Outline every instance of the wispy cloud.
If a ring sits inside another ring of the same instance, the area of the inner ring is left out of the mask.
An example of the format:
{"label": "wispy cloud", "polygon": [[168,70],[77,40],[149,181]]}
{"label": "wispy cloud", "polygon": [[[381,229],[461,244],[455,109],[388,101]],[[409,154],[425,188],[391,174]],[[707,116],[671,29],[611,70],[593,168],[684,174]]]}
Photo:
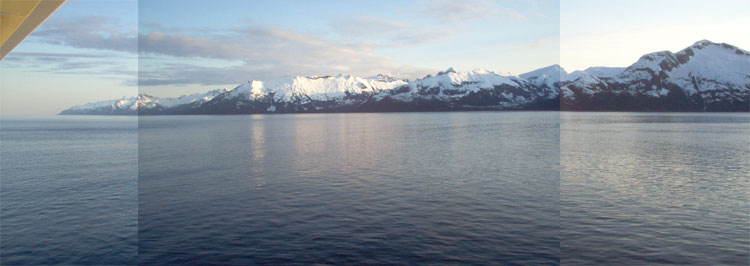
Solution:
{"label": "wispy cloud", "polygon": [[470,33],[465,26],[466,22],[477,19],[511,19],[516,20],[525,19],[524,15],[514,9],[498,6],[496,1],[484,0],[431,0],[422,2],[426,5],[413,15],[419,19],[413,20],[409,23],[390,19],[362,15],[343,17],[332,19],[330,25],[334,32],[348,39],[355,39],[374,43],[378,47],[396,47],[417,45],[430,43]]}
{"label": "wispy cloud", "polygon": [[432,0],[426,1],[427,7],[423,9],[421,13],[426,16],[429,16],[447,23],[452,23],[469,20],[490,17],[501,19],[524,19],[525,17],[522,13],[510,8],[497,6],[494,1],[484,0]]}
{"label": "wispy cloud", "polygon": [[137,25],[123,25],[118,18],[99,16],[80,16],[74,17],[52,18],[44,23],[40,28],[33,32],[27,41],[33,43],[39,43],[58,47],[80,48],[60,50],[56,48],[49,51],[66,51],[64,52],[33,51],[15,51],[9,54],[4,61],[3,67],[22,69],[33,72],[70,75],[70,74],[113,78],[117,79],[132,78],[136,77],[137,57]]}
{"label": "wispy cloud", "polygon": [[344,71],[366,65],[371,66],[378,66],[391,59],[375,54],[372,50],[372,46],[364,43],[351,43],[331,41],[313,37],[278,28],[253,26],[232,30],[235,36],[219,39],[213,37],[195,36],[154,32],[141,35],[139,45],[141,53],[182,57],[192,57],[218,59],[233,61],[242,61],[256,66],[281,67],[294,72],[308,72],[313,69],[319,69],[323,71],[333,68]]}
{"label": "wispy cloud", "polygon": [[428,43],[460,34],[457,29],[443,25],[417,25],[373,17],[357,16],[334,19],[330,24],[331,27],[335,32],[348,38],[357,39],[373,43],[379,46],[396,46],[411,45]]}
{"label": "wispy cloud", "polygon": [[[258,66],[251,64],[244,64],[235,66],[221,67],[197,66],[192,64],[172,63],[160,64],[158,68],[144,68],[139,71],[139,79],[137,83],[140,86],[164,86],[169,85],[173,86],[202,85],[222,85],[237,84],[252,80],[269,80],[283,76],[286,70],[278,67]],[[428,73],[436,72],[435,70],[408,66],[392,66],[376,72],[391,74],[399,77],[414,78],[422,77]],[[363,72],[360,75],[351,71],[339,71],[331,70],[327,72],[323,71],[312,71],[296,74],[303,76],[320,75],[338,73],[345,73],[363,76],[374,74],[375,73]]]}
{"label": "wispy cloud", "polygon": [[77,48],[82,48],[108,50],[137,53],[137,29],[135,25],[129,28],[121,26],[118,20],[113,18],[100,16],[86,16],[67,19],[51,19],[31,35],[34,40],[45,43],[69,46]]}
{"label": "wispy cloud", "polygon": [[138,42],[138,46],[141,53],[176,56],[177,57],[194,57],[213,58],[229,60],[242,60],[241,55],[249,55],[253,53],[250,47],[245,47],[236,42],[231,42],[211,39],[204,37],[197,37],[179,34],[173,34],[157,32],[153,32],[145,34],[140,34]]}
{"label": "wispy cloud", "polygon": [[13,58],[22,59],[26,57],[39,57],[62,58],[99,58],[112,57],[112,55],[102,54],[92,54],[70,53],[60,53],[38,52],[15,52],[12,54]]}
{"label": "wispy cloud", "polygon": [[[212,85],[238,83],[250,79],[266,80],[289,74],[298,75],[319,75],[337,73],[363,75],[382,73],[395,74],[410,78],[427,74],[425,70],[395,64],[393,58],[377,54],[374,50],[376,43],[360,40],[337,40],[305,34],[274,26],[248,25],[232,28],[215,28],[165,27],[159,24],[145,22],[143,29],[153,30],[140,33],[122,25],[117,19],[97,16],[52,20],[33,34],[34,42],[78,48],[92,49],[100,52],[76,53],[17,52],[8,57],[7,61],[32,71],[62,74],[102,74],[106,71],[114,71],[110,75],[117,76],[130,75],[124,83],[134,85],[133,77],[139,70],[128,70],[136,66],[126,66],[128,60],[140,59],[140,76],[137,84],[142,86],[187,85],[191,84]],[[368,25],[370,30],[392,34],[392,38],[407,42],[417,42],[430,38],[429,34],[420,33],[413,25],[374,19],[370,20],[361,19],[355,27]],[[217,60],[224,63],[201,65],[202,59]],[[352,32],[355,28],[343,28],[340,30]]]}
{"label": "wispy cloud", "polygon": [[[298,75],[320,75],[336,73],[359,75],[369,75],[378,73],[401,74],[406,71],[410,75],[417,71],[408,67],[397,66],[392,58],[380,55],[373,51],[374,44],[367,42],[334,40],[303,34],[286,29],[270,26],[249,25],[244,27],[229,29],[214,29],[211,36],[190,35],[171,33],[151,32],[140,35],[139,42],[140,54],[156,56],[151,62],[162,64],[157,67],[144,67],[139,84],[143,86],[193,84],[207,85],[236,83],[251,79],[266,80],[289,74]],[[227,66],[220,67],[212,66],[200,66],[193,64],[180,64],[158,63],[171,60],[163,57],[218,59],[227,61]],[[148,61],[141,58],[143,67]]]}
{"label": "wispy cloud", "polygon": [[[40,43],[102,51],[88,54],[80,53],[15,53],[7,59],[20,66],[43,72],[53,72],[61,74],[100,73],[114,64],[123,69],[135,68],[122,61],[137,57],[140,61],[140,79],[137,83],[142,86],[183,85],[196,84],[207,85],[230,84],[252,79],[266,80],[285,75],[320,75],[340,73],[363,76],[384,73],[410,78],[420,77],[435,70],[397,64],[393,58],[374,52],[379,47],[404,46],[425,43],[458,34],[457,29],[441,25],[416,25],[366,16],[345,18],[331,22],[331,27],[341,35],[352,36],[356,38],[329,38],[332,36],[306,34],[276,26],[250,24],[232,28],[199,28],[164,26],[157,23],[143,22],[140,34],[136,28],[124,25],[118,19],[100,16],[79,17],[52,19],[33,34],[31,40]],[[201,59],[218,60],[224,62],[201,66]],[[133,58],[112,58],[107,52],[121,55],[132,54]],[[138,70],[130,70],[125,72],[119,71],[113,75],[130,75]],[[378,40],[367,38],[360,32],[365,32]],[[134,83],[131,78],[125,83]]]}
{"label": "wispy cloud", "polygon": [[396,21],[388,20],[374,17],[352,16],[354,17],[341,18],[333,20],[331,26],[338,31],[350,35],[359,36],[371,34],[376,34],[391,33],[414,28],[414,26],[410,24]]}
{"label": "wispy cloud", "polygon": [[47,52],[14,52],[4,59],[3,67],[18,69],[25,69],[25,71],[58,74],[69,74],[110,77],[115,79],[132,78],[136,77],[137,72],[134,69],[136,65],[136,55],[124,56],[110,54],[53,53]]}
{"label": "wispy cloud", "polygon": [[160,64],[158,70],[151,69],[139,71],[138,86],[145,86],[182,85],[218,85],[234,83],[241,83],[241,77],[250,73],[245,67],[205,67],[188,64],[172,63]]}

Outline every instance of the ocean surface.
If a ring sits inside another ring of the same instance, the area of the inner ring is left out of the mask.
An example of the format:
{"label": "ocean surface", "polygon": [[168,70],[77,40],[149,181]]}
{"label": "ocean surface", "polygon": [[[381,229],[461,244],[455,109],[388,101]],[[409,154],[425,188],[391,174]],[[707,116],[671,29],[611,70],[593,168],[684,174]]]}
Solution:
{"label": "ocean surface", "polygon": [[102,264],[118,265],[137,264],[137,117],[57,116],[34,117],[29,116],[3,116],[0,120],[0,265],[81,265]]}
{"label": "ocean surface", "polygon": [[395,113],[109,117],[83,116],[5,117],[0,118],[0,261],[2,265],[78,264],[143,265],[212,264],[396,264],[485,265],[496,264],[557,265],[638,265],[653,264],[748,265],[750,254],[750,113],[451,112],[447,113]]}
{"label": "ocean surface", "polygon": [[475,264],[559,264],[559,112],[454,112],[441,113],[294,114],[288,115],[141,117],[139,127],[139,263],[144,264],[252,264],[267,265],[290,264]]}
{"label": "ocean surface", "polygon": [[750,259],[750,122],[750,113],[577,113],[562,112],[560,118],[561,177],[560,182],[560,233],[561,263],[568,265],[644,265],[663,264],[686,265],[750,265]]}

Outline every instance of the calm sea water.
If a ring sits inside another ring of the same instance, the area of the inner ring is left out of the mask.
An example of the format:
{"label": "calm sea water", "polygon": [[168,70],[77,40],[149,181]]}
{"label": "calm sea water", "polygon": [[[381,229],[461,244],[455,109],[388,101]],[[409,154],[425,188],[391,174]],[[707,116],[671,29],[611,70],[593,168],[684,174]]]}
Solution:
{"label": "calm sea water", "polygon": [[107,117],[3,117],[0,123],[0,264],[355,264],[639,264],[748,265],[750,253],[750,114],[491,112],[458,112],[454,113],[333,114],[231,116]]}
{"label": "calm sea water", "polygon": [[555,112],[456,112],[447,113],[323,114],[244,116],[140,117],[139,129],[139,262],[143,264],[383,264],[559,264],[559,114]]}
{"label": "calm sea water", "polygon": [[0,265],[137,264],[137,119],[133,117],[4,117],[0,121]]}
{"label": "calm sea water", "polygon": [[590,264],[611,265],[615,264],[634,265],[658,264],[729,265],[750,265],[750,146],[750,115],[746,113],[725,114],[601,113],[561,113],[560,242],[562,264],[577,265]]}

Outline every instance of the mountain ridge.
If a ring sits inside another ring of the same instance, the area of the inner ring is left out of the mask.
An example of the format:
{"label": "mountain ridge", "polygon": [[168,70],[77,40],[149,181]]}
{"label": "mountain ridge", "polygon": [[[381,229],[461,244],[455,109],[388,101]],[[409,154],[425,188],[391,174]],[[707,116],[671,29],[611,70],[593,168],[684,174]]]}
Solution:
{"label": "mountain ridge", "polygon": [[285,76],[269,81],[251,80],[232,89],[220,89],[172,98],[163,98],[142,94],[134,97],[83,104],[64,110],[59,114],[128,115],[232,114],[273,113],[401,111],[498,110],[672,111],[750,111],[750,53],[732,45],[701,40],[678,52],[662,51],[645,54],[628,67],[592,67],[570,73],[557,64],[545,67],[515,76],[509,76],[481,69],[459,72],[451,68],[412,81],[381,74],[364,78],[349,75],[321,76]]}
{"label": "mountain ridge", "polygon": [[707,40],[702,40],[676,53],[665,51],[650,53],[642,56],[634,63],[615,75],[596,75],[589,73],[578,79],[561,84],[561,110],[626,111],[750,111],[750,53],[734,46],[724,43],[714,43]]}

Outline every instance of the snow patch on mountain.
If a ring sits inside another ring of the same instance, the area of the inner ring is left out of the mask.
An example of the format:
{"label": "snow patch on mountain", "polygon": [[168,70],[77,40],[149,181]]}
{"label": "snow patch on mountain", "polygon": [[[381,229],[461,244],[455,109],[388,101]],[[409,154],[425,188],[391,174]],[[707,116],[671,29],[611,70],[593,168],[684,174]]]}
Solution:
{"label": "snow patch on mountain", "polygon": [[623,72],[626,68],[624,67],[590,67],[586,69],[583,71],[591,75],[602,78],[610,78],[614,77]]}

